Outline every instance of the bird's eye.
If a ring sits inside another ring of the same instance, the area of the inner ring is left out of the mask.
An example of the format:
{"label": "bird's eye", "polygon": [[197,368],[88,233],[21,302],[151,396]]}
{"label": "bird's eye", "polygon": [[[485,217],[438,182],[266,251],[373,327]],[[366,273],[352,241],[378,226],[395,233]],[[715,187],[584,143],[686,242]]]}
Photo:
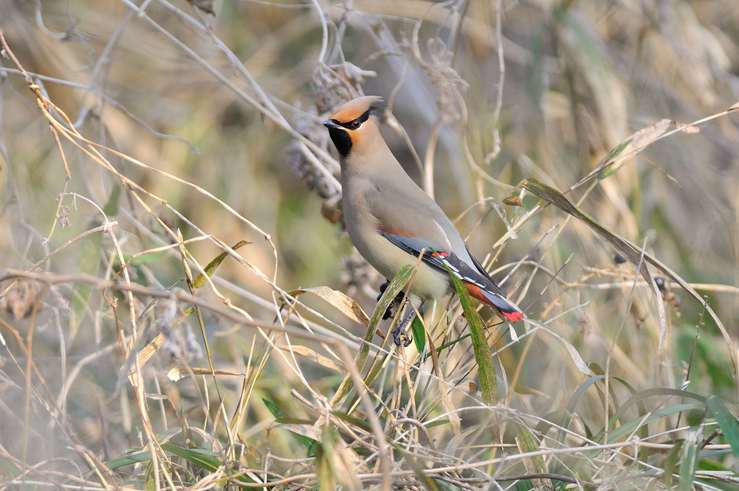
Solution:
{"label": "bird's eye", "polygon": [[361,121],[357,119],[358,120],[354,120],[349,123],[348,124],[348,128],[352,130],[354,130],[358,128],[362,123]]}

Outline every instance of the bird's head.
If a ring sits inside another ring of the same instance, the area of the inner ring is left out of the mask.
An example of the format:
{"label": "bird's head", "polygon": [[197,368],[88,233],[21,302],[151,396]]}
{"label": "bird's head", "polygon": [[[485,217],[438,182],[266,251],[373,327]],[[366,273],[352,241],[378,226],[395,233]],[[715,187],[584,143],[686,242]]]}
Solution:
{"label": "bird's head", "polygon": [[351,151],[364,143],[368,142],[379,135],[377,125],[372,116],[383,98],[375,96],[366,96],[353,99],[338,108],[323,124],[328,128],[329,134],[340,155],[344,158],[348,157]]}

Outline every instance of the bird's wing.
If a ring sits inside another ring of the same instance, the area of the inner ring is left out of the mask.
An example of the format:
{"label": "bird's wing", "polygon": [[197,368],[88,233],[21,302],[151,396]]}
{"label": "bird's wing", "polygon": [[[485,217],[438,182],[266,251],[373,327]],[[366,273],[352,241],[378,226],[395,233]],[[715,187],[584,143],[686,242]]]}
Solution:
{"label": "bird's wing", "polygon": [[471,295],[489,305],[493,306],[507,319],[514,322],[523,319],[523,314],[516,306],[506,299],[502,291],[486,273],[481,273],[477,267],[473,268],[451,251],[438,249],[428,242],[417,237],[399,235],[395,233],[384,232],[380,230],[381,235],[393,244],[413,256],[420,257],[424,263],[445,274],[451,273],[460,279]]}
{"label": "bird's wing", "polygon": [[446,275],[449,270],[462,281],[472,296],[497,309],[503,316],[512,321],[523,319],[523,313],[506,298],[501,290],[469,252],[463,239],[449,219],[433,200],[414,184],[410,186],[394,182],[380,181],[374,192],[368,195],[368,210],[375,219],[378,233],[395,246],[415,257],[421,256],[423,262]]}
{"label": "bird's wing", "polygon": [[439,206],[405,174],[396,178],[378,178],[373,188],[367,195],[368,210],[377,222],[378,231],[406,237],[412,237],[422,239],[428,247],[457,253],[464,260],[468,260],[464,241]]}

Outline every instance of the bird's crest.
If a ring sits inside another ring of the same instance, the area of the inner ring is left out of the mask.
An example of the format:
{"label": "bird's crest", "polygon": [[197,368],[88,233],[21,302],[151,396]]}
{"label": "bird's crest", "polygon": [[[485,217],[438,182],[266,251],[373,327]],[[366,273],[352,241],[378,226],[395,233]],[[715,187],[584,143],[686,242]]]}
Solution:
{"label": "bird's crest", "polygon": [[348,122],[360,117],[372,107],[382,102],[382,97],[376,96],[362,96],[354,99],[342,105],[330,116],[330,119],[342,123]]}

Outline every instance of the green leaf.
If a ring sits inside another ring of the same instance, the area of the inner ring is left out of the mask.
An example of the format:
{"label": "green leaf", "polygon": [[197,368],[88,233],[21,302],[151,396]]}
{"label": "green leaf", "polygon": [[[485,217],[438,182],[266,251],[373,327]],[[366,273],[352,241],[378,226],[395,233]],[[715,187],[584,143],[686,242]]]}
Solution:
{"label": "green leaf", "polygon": [[[540,446],[533,435],[529,430],[529,429],[522,425],[517,425],[517,430],[516,441],[520,451],[523,453],[536,451],[540,449]],[[547,474],[547,468],[543,456],[534,456],[532,459],[536,471],[541,474]]]}
{"label": "green leaf", "polygon": [[[163,252],[158,251],[156,252],[152,252],[133,257],[129,255],[124,255],[124,260],[127,266],[134,266],[160,262],[167,260],[169,256]],[[116,263],[113,265],[120,268],[120,264],[118,263],[116,257]]]}
{"label": "green leaf", "polygon": [[655,420],[676,414],[681,412],[685,412],[697,409],[703,406],[695,403],[686,403],[684,404],[673,404],[655,411],[650,414],[648,418],[640,417],[626,422],[609,433],[607,441],[603,441],[604,436],[603,432],[594,438],[597,441],[602,441],[606,443],[616,442],[628,437],[638,428]]}
{"label": "green leaf", "polygon": [[307,419],[300,418],[294,417],[280,417],[275,419],[275,422],[279,424],[292,425],[310,425],[314,424],[314,421]]}
{"label": "green leaf", "polygon": [[560,442],[564,442],[566,435],[566,430],[569,426],[575,414],[575,409],[580,399],[592,385],[605,379],[605,375],[593,375],[587,379],[584,383],[582,383],[569,399],[566,410],[563,411],[560,424],[560,428],[558,434],[558,439]]}
{"label": "green leaf", "polygon": [[[103,251],[102,238],[102,234],[94,234],[81,241],[78,259],[77,271],[97,276],[101,260],[101,255]],[[76,293],[72,295],[72,309],[74,314],[70,320],[70,324],[68,337],[71,344],[73,342],[81,324],[89,310],[89,304],[93,290],[91,285],[80,283],[76,283],[73,287]],[[93,220],[89,224],[91,228],[100,224],[98,220]]]}
{"label": "green leaf", "polygon": [[106,465],[109,469],[114,470],[130,465],[150,460],[151,456],[150,451],[138,451],[140,452],[131,453],[111,460],[106,463]]}
{"label": "green leaf", "polygon": [[621,421],[624,417],[627,409],[632,405],[637,404],[639,407],[639,412],[640,416],[646,413],[642,405],[642,401],[654,397],[677,397],[691,399],[700,403],[700,406],[695,406],[692,408],[699,408],[704,406],[706,398],[698,394],[684,390],[668,388],[651,388],[633,394],[633,396],[620,406],[614,416],[609,423],[609,427],[614,427],[615,421]]}
{"label": "green leaf", "polygon": [[277,419],[282,418],[285,416],[283,412],[279,406],[275,402],[271,400],[266,398],[262,398],[263,402],[272,415]]}
{"label": "green leaf", "polygon": [[672,121],[667,119],[663,119],[653,124],[639,130],[633,134],[623,142],[612,149],[603,161],[596,166],[598,179],[601,180],[616,173],[627,159],[635,156],[640,153],[647,147],[653,143],[661,139],[674,125]]}
{"label": "green leaf", "polygon": [[413,320],[411,326],[413,336],[413,340],[416,348],[419,354],[423,353],[425,346],[426,342],[425,329],[423,322],[417,315]]}
{"label": "green leaf", "polygon": [[317,454],[319,443],[318,441],[314,439],[291,430],[288,430],[296,439],[299,443],[307,449],[307,457],[311,458],[316,456]]}
{"label": "green leaf", "polygon": [[690,430],[683,446],[682,456],[680,468],[680,474],[679,491],[692,491],[698,453],[698,444],[702,438],[702,432],[700,427]]}
{"label": "green leaf", "polygon": [[197,448],[192,449],[182,447],[172,443],[168,442],[162,444],[162,449],[171,454],[175,455],[184,459],[190,463],[207,471],[212,472],[216,470],[223,465],[221,461],[215,453],[209,450]]}
{"label": "green leaf", "polygon": [[[164,442],[161,446],[164,451],[168,453],[184,459],[192,465],[208,472],[214,472],[219,468],[224,466],[223,462],[216,453],[210,450],[201,448],[186,448],[170,442]],[[232,478],[243,483],[252,483],[256,482],[244,474],[238,474]]]}
{"label": "green leaf", "polygon": [[452,422],[447,418],[443,418],[441,419],[437,419],[429,423],[424,423],[424,425],[428,428],[433,428],[439,426],[448,425]]}
{"label": "green leaf", "polygon": [[706,406],[711,415],[715,418],[721,429],[725,438],[731,446],[734,455],[739,456],[739,424],[736,419],[729,411],[722,400],[714,395],[710,395],[706,401]]}
{"label": "green leaf", "polygon": [[[734,382],[731,372],[731,364],[724,351],[721,350],[721,342],[713,339],[699,336],[696,343],[697,355],[703,363],[706,371],[710,379],[715,387],[723,387],[730,389],[734,386]],[[690,340],[692,345],[693,337]],[[698,373],[697,370],[692,373]]]}
{"label": "green leaf", "polygon": [[320,491],[328,491],[337,489],[337,480],[336,469],[334,463],[334,447],[338,436],[333,428],[329,426],[324,429],[321,436],[321,442],[317,446],[317,451],[316,455],[317,463],[317,472]]}
{"label": "green leaf", "polygon": [[[229,251],[224,251],[208,263],[204,270],[208,277],[212,277],[217,269],[223,261],[229,254]],[[202,273],[193,279],[192,289],[196,289],[202,287],[207,281],[206,277]],[[249,242],[242,240],[230,247],[234,251],[245,245],[250,244]]]}
{"label": "green leaf", "polygon": [[424,467],[417,459],[409,455],[405,457],[413,470],[417,481],[424,486],[425,489],[429,491],[442,491],[438,484],[431,476],[427,475],[424,471]]}
{"label": "green leaf", "polygon": [[[456,338],[451,340],[443,344],[439,347],[435,349],[436,353],[440,353],[444,350],[453,346],[462,341],[471,335],[468,333]],[[431,353],[427,353],[423,359],[424,362],[427,358],[432,356]]]}
{"label": "green leaf", "polygon": [[360,428],[367,432],[371,432],[372,431],[371,427],[367,421],[357,417],[351,415],[345,412],[339,411],[331,411],[331,414],[344,421]]}
{"label": "green leaf", "polygon": [[673,484],[673,475],[677,467],[677,463],[679,458],[682,453],[683,440],[678,440],[673,447],[664,462],[663,466],[664,470],[663,481],[668,488],[672,488]]}
{"label": "green leaf", "polygon": [[[280,424],[293,424],[297,425],[304,424],[309,425],[314,423],[312,421],[295,418],[287,417],[279,406],[273,401],[266,398],[261,399],[269,411],[275,418],[276,422]],[[282,428],[287,430],[296,440],[308,450],[308,457],[315,457],[317,449],[318,442],[312,438],[295,431],[284,428]]]}
{"label": "green leaf", "polygon": [[601,180],[606,178],[613,174],[618,170],[619,166],[616,166],[616,159],[629,145],[631,141],[631,137],[610,150],[609,152],[599,164],[602,168],[597,175],[598,179]]}
{"label": "green leaf", "polygon": [[478,367],[478,376],[483,399],[487,403],[492,403],[495,401],[497,388],[496,383],[495,371],[493,365],[492,352],[485,336],[483,322],[472,304],[471,299],[467,290],[462,284],[461,280],[448,270],[449,277],[450,277],[463,308],[465,317],[468,322],[474,354]]}
{"label": "green leaf", "polygon": [[145,476],[144,491],[156,491],[159,487],[156,482],[155,478],[156,476],[153,470],[153,466],[149,462]]}

